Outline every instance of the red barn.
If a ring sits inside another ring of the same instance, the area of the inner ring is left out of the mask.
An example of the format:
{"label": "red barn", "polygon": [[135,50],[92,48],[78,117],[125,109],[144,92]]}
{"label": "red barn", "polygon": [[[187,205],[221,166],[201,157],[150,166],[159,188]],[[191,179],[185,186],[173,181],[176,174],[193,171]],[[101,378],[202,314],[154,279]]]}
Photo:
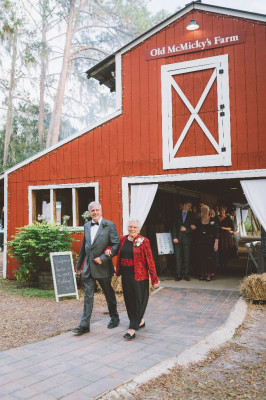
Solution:
{"label": "red barn", "polygon": [[[120,233],[125,230],[128,216],[134,209],[145,220],[144,231],[151,239],[155,232],[165,232],[169,230],[177,202],[186,196],[213,204],[218,201],[246,203],[239,180],[261,179],[266,177],[266,81],[265,77],[266,45],[265,15],[245,12],[197,3],[192,3],[121,49],[88,71],[88,77],[93,77],[116,92],[117,108],[115,113],[82,132],[73,136],[8,170],[0,178],[0,197],[4,197],[5,219],[5,241],[10,239],[16,228],[34,222],[39,214],[43,214],[51,221],[61,223],[63,215],[69,215],[68,225],[82,232],[83,221],[82,214],[86,209],[89,201],[99,199],[103,206],[104,216],[116,223]],[[12,278],[17,264],[4,252],[4,277]],[[192,18],[198,24],[198,30],[187,30]]]}

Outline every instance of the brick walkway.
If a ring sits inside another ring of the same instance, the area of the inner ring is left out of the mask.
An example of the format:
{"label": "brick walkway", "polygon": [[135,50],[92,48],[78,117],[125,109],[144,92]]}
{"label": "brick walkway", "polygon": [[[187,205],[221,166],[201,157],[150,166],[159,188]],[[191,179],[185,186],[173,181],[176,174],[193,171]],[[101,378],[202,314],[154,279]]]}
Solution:
{"label": "brick walkway", "polygon": [[70,332],[42,341],[0,353],[0,397],[7,400],[16,399],[50,400],[63,398],[67,400],[90,400],[112,389],[121,384],[133,379],[140,373],[162,361],[179,354],[183,351],[208,335],[225,323],[232,309],[239,298],[239,293],[235,291],[221,290],[209,290],[164,288],[151,296],[145,317],[147,326],[136,333],[136,339],[126,343],[121,336],[127,331],[128,321],[125,312],[121,316],[121,322],[119,327],[111,330],[106,327],[108,322],[107,318],[91,325],[91,333],[76,337]]}

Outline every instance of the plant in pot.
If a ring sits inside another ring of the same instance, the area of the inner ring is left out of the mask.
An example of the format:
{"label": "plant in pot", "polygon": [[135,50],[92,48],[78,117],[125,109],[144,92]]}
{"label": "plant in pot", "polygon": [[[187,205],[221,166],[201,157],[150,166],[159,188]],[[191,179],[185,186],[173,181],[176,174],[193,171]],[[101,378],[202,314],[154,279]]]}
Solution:
{"label": "plant in pot", "polygon": [[17,233],[7,245],[9,255],[17,260],[19,264],[19,269],[14,273],[18,283],[35,286],[38,281],[40,282],[40,277],[44,274],[49,275],[52,283],[52,277],[49,252],[70,251],[73,239],[70,233],[66,227],[44,222],[40,223],[38,222],[32,225],[28,225],[17,229]]}
{"label": "plant in pot", "polygon": [[84,224],[88,222],[91,216],[90,215],[89,211],[84,211],[81,216],[82,216],[82,217],[84,220]]}

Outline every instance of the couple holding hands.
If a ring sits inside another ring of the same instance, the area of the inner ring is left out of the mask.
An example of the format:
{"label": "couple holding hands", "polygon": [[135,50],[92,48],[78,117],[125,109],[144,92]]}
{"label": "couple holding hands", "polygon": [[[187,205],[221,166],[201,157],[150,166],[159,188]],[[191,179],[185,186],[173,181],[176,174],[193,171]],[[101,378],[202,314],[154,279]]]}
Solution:
{"label": "couple holding hands", "polygon": [[[111,282],[114,271],[114,267],[112,261],[112,257],[117,255],[116,277],[121,275],[123,293],[127,312],[129,320],[129,328],[123,338],[127,340],[131,340],[135,338],[135,331],[141,328],[145,327],[144,314],[148,303],[149,293],[149,274],[154,288],[158,287],[159,283],[151,250],[149,240],[139,234],[140,230],[140,224],[138,220],[134,219],[129,220],[128,227],[128,235],[124,236],[120,240],[114,223],[103,218],[101,204],[97,202],[91,202],[88,207],[89,212],[92,220],[84,225],[84,235],[76,267],[76,271],[79,276],[82,272],[82,277],[84,284],[84,307],[83,312],[79,326],[72,331],[78,336],[90,331],[90,322],[93,306],[94,295],[97,279],[105,296],[109,313],[111,319],[108,325],[109,329],[117,327],[120,321],[117,309],[117,303],[115,293],[112,287]],[[80,270],[85,259],[83,271]]]}

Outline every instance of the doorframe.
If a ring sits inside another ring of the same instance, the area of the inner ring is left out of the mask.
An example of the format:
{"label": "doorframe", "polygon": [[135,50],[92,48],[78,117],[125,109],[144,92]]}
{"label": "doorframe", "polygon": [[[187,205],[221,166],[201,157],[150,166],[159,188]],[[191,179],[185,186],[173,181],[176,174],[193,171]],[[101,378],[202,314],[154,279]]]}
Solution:
{"label": "doorframe", "polygon": [[130,212],[130,207],[129,203],[130,197],[130,185],[135,184],[163,183],[168,182],[174,182],[206,180],[231,179],[239,179],[266,178],[266,169],[258,169],[254,170],[238,170],[232,171],[210,172],[196,173],[178,174],[156,175],[143,176],[125,177],[121,177],[122,201],[122,221],[123,235],[127,234],[127,223],[129,218]]}
{"label": "doorframe", "polygon": [[[228,54],[218,56],[203,58],[172,64],[168,64],[161,66],[161,78],[162,118],[163,163],[163,169],[204,167],[221,166],[232,166],[231,155],[230,109],[229,80]],[[218,153],[195,156],[177,156],[179,149],[195,120],[204,134]],[[212,74],[205,87],[195,108],[192,105],[173,77],[190,73],[207,70],[212,69]],[[213,136],[199,114],[208,94],[216,81],[217,88],[217,98],[215,101],[216,110],[213,110],[217,115],[218,142]],[[172,91],[173,89],[191,113],[188,117],[185,127],[180,132],[180,136],[175,144],[173,140],[173,98]]]}

